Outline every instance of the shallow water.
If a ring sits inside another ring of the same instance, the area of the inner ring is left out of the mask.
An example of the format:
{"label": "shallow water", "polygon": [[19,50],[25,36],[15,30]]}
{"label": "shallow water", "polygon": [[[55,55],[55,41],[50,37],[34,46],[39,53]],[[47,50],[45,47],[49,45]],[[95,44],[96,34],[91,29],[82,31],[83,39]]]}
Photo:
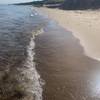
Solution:
{"label": "shallow water", "polygon": [[44,91],[43,93],[44,99],[42,100],[100,100],[100,62],[96,60],[91,58],[84,54],[84,49],[81,45],[79,40],[73,36],[71,32],[66,30],[65,30],[56,24],[55,24],[52,22],[50,22],[44,30],[45,30],[43,34],[38,35],[35,40],[36,42],[36,62],[38,63],[37,68],[39,71],[42,77],[45,81],[46,83],[44,87]]}
{"label": "shallow water", "polygon": [[35,55],[34,48],[35,47],[34,38],[35,34],[39,34],[41,31],[42,30],[43,32],[43,27],[45,27],[46,23],[41,16],[40,17],[34,8],[30,6],[20,6],[8,5],[10,6],[4,5],[0,5],[0,100],[18,100],[22,98],[26,98],[30,100],[41,100],[42,98],[42,87],[40,83],[40,76],[37,71],[35,67],[34,56]]}

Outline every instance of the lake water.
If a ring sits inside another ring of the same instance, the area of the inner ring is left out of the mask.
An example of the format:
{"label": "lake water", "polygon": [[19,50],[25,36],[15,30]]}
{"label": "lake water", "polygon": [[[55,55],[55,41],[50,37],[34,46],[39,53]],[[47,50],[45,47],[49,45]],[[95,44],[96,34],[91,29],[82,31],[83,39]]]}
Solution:
{"label": "lake water", "polygon": [[43,19],[32,6],[20,6],[8,5],[10,6],[4,5],[0,5],[0,100],[18,100],[23,97],[28,98],[26,99],[32,100],[29,98],[34,98],[34,100],[42,100],[42,91],[41,80],[40,76],[37,71],[35,67],[34,56],[35,55],[34,48],[35,47],[34,38],[35,34],[38,34],[42,32],[44,27],[45,27],[46,23]]}

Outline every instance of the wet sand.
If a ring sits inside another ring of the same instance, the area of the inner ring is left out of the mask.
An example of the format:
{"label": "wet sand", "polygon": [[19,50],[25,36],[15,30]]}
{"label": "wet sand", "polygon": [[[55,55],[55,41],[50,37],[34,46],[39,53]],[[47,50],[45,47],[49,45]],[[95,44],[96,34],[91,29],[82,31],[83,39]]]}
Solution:
{"label": "wet sand", "polygon": [[82,46],[80,44],[79,40],[74,37],[70,31],[65,30],[57,25],[55,25],[51,23],[45,28],[44,33],[37,36],[35,40],[36,44],[36,48],[35,49],[36,53],[35,60],[37,63],[37,69],[39,72],[42,78],[45,80],[46,84],[44,85],[43,100],[100,100],[100,62],[88,57],[89,56],[84,55],[84,51]]}
{"label": "wet sand", "polygon": [[47,15],[50,19],[55,20],[58,24],[66,29],[70,30],[71,31],[72,31],[74,36],[80,39],[81,44],[84,46],[85,52],[87,55],[96,59],[100,60],[100,33],[100,10],[68,10],[52,9],[44,7],[41,8],[39,8],[39,11],[43,12],[42,13]]}

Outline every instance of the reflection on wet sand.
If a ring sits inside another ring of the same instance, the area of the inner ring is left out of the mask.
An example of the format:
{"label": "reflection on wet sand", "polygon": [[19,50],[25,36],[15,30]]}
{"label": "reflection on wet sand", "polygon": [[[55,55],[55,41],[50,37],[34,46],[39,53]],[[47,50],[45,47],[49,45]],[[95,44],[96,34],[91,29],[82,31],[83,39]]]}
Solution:
{"label": "reflection on wet sand", "polygon": [[63,29],[58,26],[55,26],[49,25],[45,28],[45,32],[42,34],[38,35],[35,41],[36,41],[36,56],[37,68],[42,77],[46,82],[45,86],[44,87],[44,99],[42,100],[100,100],[100,62],[93,59],[85,55],[84,54],[84,50],[80,44],[78,39],[75,38],[72,34],[72,33]]}

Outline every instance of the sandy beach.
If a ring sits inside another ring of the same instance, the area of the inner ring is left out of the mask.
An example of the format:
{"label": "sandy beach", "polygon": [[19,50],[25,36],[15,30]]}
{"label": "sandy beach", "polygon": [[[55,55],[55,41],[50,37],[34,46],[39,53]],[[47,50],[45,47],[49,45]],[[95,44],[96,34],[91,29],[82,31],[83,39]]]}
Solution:
{"label": "sandy beach", "polygon": [[37,9],[44,14],[43,16],[47,17],[48,21],[48,25],[44,28],[44,30],[43,34],[39,34],[35,39],[36,46],[35,49],[36,54],[35,57],[36,67],[38,71],[45,83],[43,87],[43,100],[100,100],[100,62],[96,59],[100,58],[99,34],[100,30],[99,27],[100,23],[99,18],[100,14],[99,11],[64,11],[56,9],[42,8]]}
{"label": "sandy beach", "polygon": [[100,100],[100,62],[93,59],[89,57],[84,54],[84,50],[82,46],[80,44],[78,39],[74,37],[72,33],[69,31],[67,31],[63,28],[58,25],[53,23],[52,24],[50,20],[47,26],[45,27],[44,32],[43,34],[39,34],[35,39],[36,46],[35,49],[35,53],[36,53],[35,57],[36,67],[43,80],[44,80],[45,84],[43,87],[43,100]]}
{"label": "sandy beach", "polygon": [[96,59],[100,60],[100,40],[99,42],[100,38],[100,11],[98,10],[93,11],[89,10],[85,11],[78,11],[80,10],[74,11],[70,11],[55,9],[45,8],[46,7],[42,8],[39,8],[40,12],[41,11],[51,19],[55,21],[61,26],[67,30],[71,31],[75,37],[77,37],[80,41],[81,45],[84,47],[86,55],[87,55]]}

